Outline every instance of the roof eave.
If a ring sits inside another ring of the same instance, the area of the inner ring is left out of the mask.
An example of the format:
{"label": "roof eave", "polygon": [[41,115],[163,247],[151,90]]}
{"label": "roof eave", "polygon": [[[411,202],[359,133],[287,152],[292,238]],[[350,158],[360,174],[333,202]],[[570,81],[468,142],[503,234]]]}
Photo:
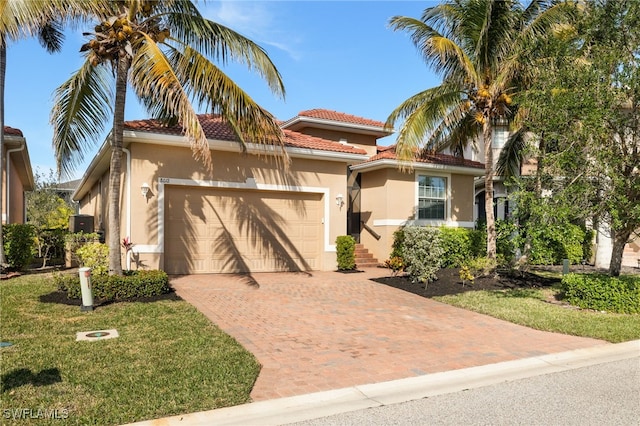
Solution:
{"label": "roof eave", "polygon": [[402,161],[395,159],[380,159],[350,166],[353,171],[366,172],[387,168],[411,169],[416,170],[427,170],[444,171],[457,174],[476,176],[484,176],[484,169],[473,167],[459,166],[447,164]]}
{"label": "roof eave", "polygon": [[281,126],[282,128],[296,131],[307,126],[311,125],[316,128],[345,131],[346,130],[357,133],[375,136],[379,138],[388,136],[394,133],[394,131],[386,129],[384,127],[365,125],[311,117],[301,116],[297,116],[285,122]]}
{"label": "roof eave", "polygon": [[[84,174],[76,190],[71,198],[78,201],[82,198],[109,167],[109,155],[110,151],[109,136],[105,141],[91,162]],[[284,147],[285,152],[292,158],[302,158],[321,159],[327,161],[335,161],[349,163],[366,161],[370,156],[363,154],[294,147]],[[133,131],[124,131],[124,146],[127,147],[132,142],[171,146],[189,147],[188,141],[181,135],[171,135],[156,133]],[[239,142],[209,139],[209,149],[214,151],[237,152],[242,152]],[[246,143],[247,154],[266,155],[279,155],[280,147]]]}

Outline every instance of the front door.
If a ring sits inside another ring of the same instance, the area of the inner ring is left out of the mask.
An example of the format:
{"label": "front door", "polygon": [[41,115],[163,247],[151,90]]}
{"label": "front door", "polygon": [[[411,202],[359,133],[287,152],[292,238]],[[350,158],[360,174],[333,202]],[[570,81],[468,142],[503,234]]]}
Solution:
{"label": "front door", "polygon": [[347,211],[347,234],[353,236],[357,243],[360,243],[361,221],[361,176],[359,173],[355,172],[348,168],[347,173],[348,210]]}

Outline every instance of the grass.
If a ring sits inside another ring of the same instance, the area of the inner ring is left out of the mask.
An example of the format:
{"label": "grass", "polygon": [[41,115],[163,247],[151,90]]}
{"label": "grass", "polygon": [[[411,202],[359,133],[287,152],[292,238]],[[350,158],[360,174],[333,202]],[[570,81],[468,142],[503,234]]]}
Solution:
{"label": "grass", "polygon": [[545,289],[518,289],[499,291],[475,291],[454,295],[441,296],[434,299],[451,305],[470,310],[521,325],[540,330],[605,340],[614,343],[640,339],[640,315],[615,314],[578,309],[574,307],[547,302],[560,292],[559,288],[547,288]]}
{"label": "grass", "polygon": [[[230,337],[214,326],[192,306],[182,300],[162,300],[150,303],[133,302],[108,304],[90,312],[81,312],[79,306],[40,302],[40,297],[56,290],[49,277],[27,275],[0,283],[0,337],[3,342],[12,342],[13,346],[0,349],[1,397],[4,422],[9,422],[6,410],[30,410],[28,414],[38,418],[37,410],[57,411],[57,415],[67,417],[64,424],[81,425],[90,424],[113,425],[246,403],[260,368],[255,358]],[[120,338],[90,342],[76,342],[76,332],[117,328]],[[16,419],[19,424],[60,424],[60,419]]]}

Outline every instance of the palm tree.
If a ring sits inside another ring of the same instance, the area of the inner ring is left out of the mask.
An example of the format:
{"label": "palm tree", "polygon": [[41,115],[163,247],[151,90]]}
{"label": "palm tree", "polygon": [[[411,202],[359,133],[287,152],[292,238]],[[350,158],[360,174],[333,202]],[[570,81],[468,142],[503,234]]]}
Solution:
{"label": "palm tree", "polygon": [[[62,22],[66,19],[81,16],[83,9],[87,9],[98,2],[91,3],[81,0],[42,0],[29,2],[9,0],[0,0],[0,147],[4,147],[4,93],[6,74],[6,51],[8,42],[17,40],[24,37],[37,36],[42,46],[51,53],[60,50],[63,38],[61,30]],[[2,232],[0,232],[0,265],[5,265],[6,261],[5,257]],[[0,148],[0,177],[4,165],[3,150]],[[4,207],[0,201],[0,214]]]}
{"label": "palm tree", "polygon": [[398,16],[391,18],[390,25],[393,30],[407,32],[429,66],[442,75],[442,84],[412,96],[393,111],[387,119],[387,126],[392,127],[398,120],[404,120],[399,133],[396,150],[402,160],[410,160],[422,150],[440,151],[447,148],[460,156],[465,146],[478,138],[484,145],[485,174],[484,179],[487,234],[487,257],[496,260],[496,233],[493,209],[493,187],[495,168],[492,146],[493,127],[498,123],[510,122],[516,113],[516,107],[511,101],[525,86],[530,69],[524,60],[541,39],[550,35],[553,29],[567,19],[569,6],[544,0],[533,0],[525,7],[517,0],[450,0],[444,3],[425,9],[420,19]]}
{"label": "palm tree", "polygon": [[109,274],[121,274],[120,227],[119,207],[124,117],[127,86],[131,87],[153,117],[180,123],[196,157],[211,167],[211,157],[207,139],[198,119],[192,101],[199,107],[221,115],[236,133],[239,143],[244,147],[246,141],[284,146],[282,132],[273,116],[257,104],[211,61],[216,59],[223,65],[232,60],[243,63],[260,74],[275,94],[284,97],[284,87],[279,73],[264,50],[253,42],[228,28],[204,18],[190,0],[126,0],[113,3],[110,8],[95,16],[98,22],[92,33],[85,33],[91,40],[80,48],[85,56],[85,62],[78,72],[56,90],[51,120],[54,127],[53,141],[59,170],[69,172],[82,160],[87,149],[96,142],[108,120],[113,119],[109,138],[111,149],[108,208]]}

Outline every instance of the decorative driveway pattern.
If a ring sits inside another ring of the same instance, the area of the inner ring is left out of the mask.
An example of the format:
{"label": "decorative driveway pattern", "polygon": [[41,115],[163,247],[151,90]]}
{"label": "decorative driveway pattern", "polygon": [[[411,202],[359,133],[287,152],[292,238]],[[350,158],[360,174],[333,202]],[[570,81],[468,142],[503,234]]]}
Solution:
{"label": "decorative driveway pattern", "polygon": [[171,282],[178,295],[189,302],[256,356],[262,368],[251,395],[254,401],[263,400],[404,378],[426,374],[494,363],[604,344],[603,341],[538,331],[447,305],[371,281],[388,273],[387,269],[371,268],[359,273],[315,272],[311,275],[291,273],[258,273],[249,278],[241,275],[196,275],[172,277]]}

